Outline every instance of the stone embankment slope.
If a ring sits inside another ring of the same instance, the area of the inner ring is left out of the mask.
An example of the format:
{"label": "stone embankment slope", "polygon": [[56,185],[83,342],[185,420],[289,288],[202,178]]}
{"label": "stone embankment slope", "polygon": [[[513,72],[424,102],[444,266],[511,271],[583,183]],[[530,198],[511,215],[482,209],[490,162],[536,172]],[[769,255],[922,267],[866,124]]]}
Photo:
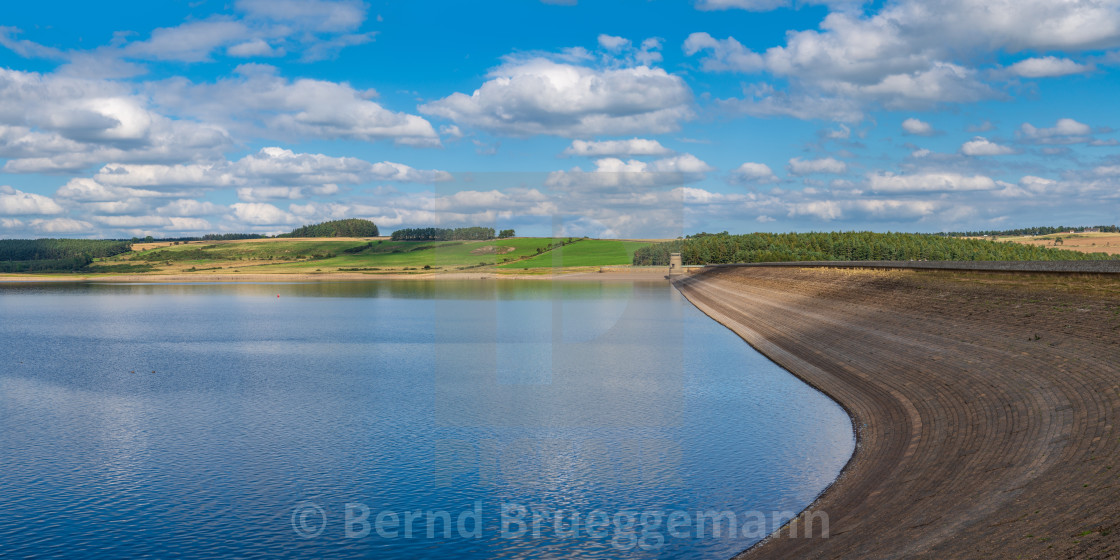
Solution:
{"label": "stone embankment slope", "polygon": [[838,401],[852,416],[858,439],[857,451],[842,475],[808,510],[828,513],[830,537],[789,537],[788,528],[742,554],[741,558],[1120,558],[1120,302],[1120,278],[1100,276],[967,272],[743,267],[714,269],[675,280],[688,299],[782,366]]}

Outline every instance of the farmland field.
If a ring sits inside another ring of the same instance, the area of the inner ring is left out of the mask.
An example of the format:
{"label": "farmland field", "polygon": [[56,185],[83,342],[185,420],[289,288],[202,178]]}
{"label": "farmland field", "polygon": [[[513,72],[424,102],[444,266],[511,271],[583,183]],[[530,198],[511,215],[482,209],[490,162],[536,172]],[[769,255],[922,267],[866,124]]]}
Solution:
{"label": "farmland field", "polygon": [[[1114,233],[1070,233],[1033,236],[998,237],[996,241],[1005,241],[1029,245],[1056,248],[1091,253],[1120,254],[1120,234]],[[1056,241],[1061,237],[1061,242]]]}
{"label": "farmland field", "polygon": [[601,240],[584,240],[532,258],[503,265],[499,268],[514,268],[519,269],[561,267],[576,267],[622,265],[631,264],[634,250],[651,243],[631,241]]}
{"label": "farmland field", "polygon": [[326,273],[340,271],[362,272],[427,270],[450,271],[495,267],[517,269],[553,267],[586,267],[630,264],[634,250],[648,243],[629,241],[574,239],[561,248],[555,248],[569,239],[537,238],[519,238],[479,241],[393,241],[382,238],[286,238],[282,239],[223,241],[199,241],[173,245],[167,243],[138,245],[134,252],[99,261],[99,266],[149,265],[158,273],[187,273],[199,271],[214,273]]}

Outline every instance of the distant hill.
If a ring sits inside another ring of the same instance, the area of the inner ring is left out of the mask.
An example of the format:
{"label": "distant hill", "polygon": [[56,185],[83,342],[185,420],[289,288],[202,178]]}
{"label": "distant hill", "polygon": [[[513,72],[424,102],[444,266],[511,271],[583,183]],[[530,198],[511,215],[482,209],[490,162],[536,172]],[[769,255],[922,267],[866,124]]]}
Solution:
{"label": "distant hill", "polygon": [[375,237],[379,235],[379,230],[375,223],[369,220],[361,219],[343,219],[302,226],[287,234],[281,234],[276,237]]}

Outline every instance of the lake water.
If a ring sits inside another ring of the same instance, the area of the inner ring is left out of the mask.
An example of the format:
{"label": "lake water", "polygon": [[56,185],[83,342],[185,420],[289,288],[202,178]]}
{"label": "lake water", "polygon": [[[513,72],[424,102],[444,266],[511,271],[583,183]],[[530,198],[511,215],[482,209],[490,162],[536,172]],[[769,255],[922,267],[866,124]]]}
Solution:
{"label": "lake water", "polygon": [[[134,284],[0,285],[0,556],[53,558],[218,557],[261,558],[728,558],[774,528],[775,511],[796,512],[808,505],[836,476],[855,448],[850,422],[839,406],[763,358],[734,334],[707,318],[665,283],[596,283],[472,280],[468,281],[268,284]],[[705,512],[731,512],[736,530],[723,517],[718,537]]]}

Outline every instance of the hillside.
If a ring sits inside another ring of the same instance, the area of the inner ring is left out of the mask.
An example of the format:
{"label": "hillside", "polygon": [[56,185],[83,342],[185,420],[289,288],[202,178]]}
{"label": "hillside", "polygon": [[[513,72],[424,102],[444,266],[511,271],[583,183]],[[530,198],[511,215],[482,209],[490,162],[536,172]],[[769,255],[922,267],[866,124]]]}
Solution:
{"label": "hillside", "polygon": [[680,252],[685,265],[763,262],[893,260],[1004,261],[1093,260],[1114,258],[1108,254],[1079,252],[1050,247],[991,241],[984,239],[958,238],[927,234],[857,232],[761,233],[733,235],[724,232],[717,234],[699,234],[635,251],[633,263],[637,265],[667,265],[671,252]]}
{"label": "hillside", "polygon": [[246,240],[140,244],[133,252],[100,260],[95,264],[104,272],[146,272],[169,274],[204,272],[211,274],[259,274],[358,272],[368,274],[430,271],[447,272],[497,268],[523,271],[534,268],[569,267],[591,267],[628,264],[634,250],[648,243],[585,239],[517,238],[475,241],[394,241],[387,239],[335,238],[279,238]]}

